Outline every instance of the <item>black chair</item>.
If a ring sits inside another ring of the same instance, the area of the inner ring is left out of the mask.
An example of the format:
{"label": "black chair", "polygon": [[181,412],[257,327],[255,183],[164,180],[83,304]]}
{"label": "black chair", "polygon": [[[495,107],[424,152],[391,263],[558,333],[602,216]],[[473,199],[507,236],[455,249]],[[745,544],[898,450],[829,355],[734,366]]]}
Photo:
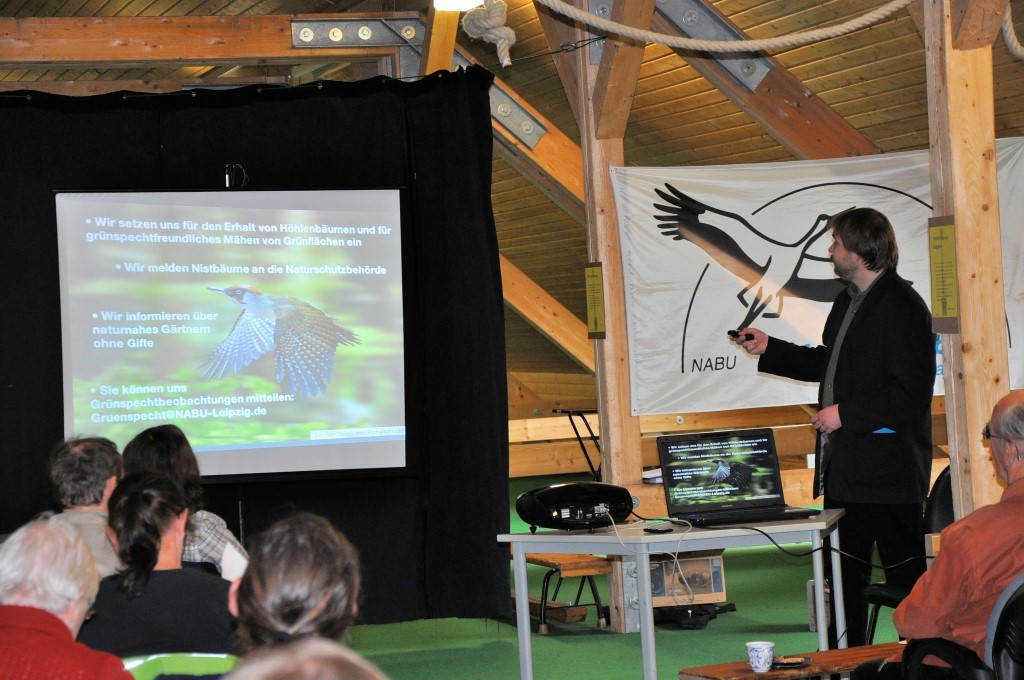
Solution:
{"label": "black chair", "polygon": [[956,643],[940,638],[930,638],[910,640],[903,655],[904,680],[916,680],[920,674],[923,660],[929,656],[936,656],[950,665],[957,676],[966,680],[1024,680],[1024,573],[1006,587],[993,608],[988,620],[984,660],[979,659],[973,651]]}
{"label": "black chair", "polygon": [[[924,534],[938,533],[954,521],[950,470],[948,465],[936,479],[927,498],[924,509]],[[872,644],[880,608],[883,606],[895,608],[908,596],[912,586],[892,584],[885,582],[869,584],[864,590],[864,598],[870,607],[865,639],[867,644]]]}

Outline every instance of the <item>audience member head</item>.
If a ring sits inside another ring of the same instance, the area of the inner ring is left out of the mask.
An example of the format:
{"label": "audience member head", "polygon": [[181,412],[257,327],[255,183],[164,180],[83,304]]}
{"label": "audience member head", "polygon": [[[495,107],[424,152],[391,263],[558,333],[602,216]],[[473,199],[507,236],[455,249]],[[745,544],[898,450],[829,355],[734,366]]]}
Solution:
{"label": "audience member head", "polygon": [[108,522],[111,541],[125,567],[123,586],[128,592],[138,593],[145,589],[152,571],[157,568],[180,568],[188,511],[182,491],[172,479],[158,472],[137,472],[125,476],[119,483],[110,498]]}
{"label": "audience member head", "polygon": [[72,437],[58,444],[50,455],[49,468],[49,479],[55,502],[62,509],[96,506],[104,507],[117,481],[124,473],[123,461],[112,441],[99,437]]}
{"label": "audience member head", "polygon": [[868,271],[876,272],[895,270],[898,263],[898,248],[894,230],[886,216],[877,210],[870,208],[853,208],[834,215],[831,219],[829,225],[834,235],[838,236],[846,250],[859,255]]}
{"label": "audience member head", "polygon": [[315,637],[311,637],[291,643],[261,650],[247,657],[226,678],[230,680],[387,680],[386,676],[374,665],[351,650],[335,642]]}
{"label": "audience member head", "polygon": [[985,429],[984,436],[989,442],[997,474],[1009,484],[1024,476],[1024,389],[1011,392],[998,401],[993,410],[990,420]]}
{"label": "audience member head", "polygon": [[30,607],[47,611],[65,623],[72,635],[76,636],[94,601],[98,590],[99,579],[91,553],[78,533],[58,517],[47,520],[37,520],[23,526],[13,533],[0,547],[0,604]]}
{"label": "audience member head", "polygon": [[135,436],[123,449],[124,464],[126,473],[149,471],[161,472],[169,477],[183,489],[190,513],[194,513],[203,507],[203,494],[199,466],[189,441],[181,429],[172,424],[164,424],[147,429]]}
{"label": "audience member head", "polygon": [[238,620],[239,639],[244,649],[249,649],[310,636],[319,636],[338,641],[356,616],[360,591],[360,569],[357,551],[344,536],[322,517],[309,513],[301,513],[278,521],[254,539],[249,551],[249,563],[244,575],[232,587],[230,601],[231,610]]}

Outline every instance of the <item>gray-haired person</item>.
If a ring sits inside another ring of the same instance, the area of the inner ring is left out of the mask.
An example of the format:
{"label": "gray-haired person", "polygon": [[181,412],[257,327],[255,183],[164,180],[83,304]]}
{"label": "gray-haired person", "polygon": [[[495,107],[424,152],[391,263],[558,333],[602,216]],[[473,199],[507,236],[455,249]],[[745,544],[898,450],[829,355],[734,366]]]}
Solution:
{"label": "gray-haired person", "polygon": [[51,454],[49,464],[49,480],[54,499],[62,511],[59,516],[78,531],[93,555],[100,578],[112,575],[120,569],[121,563],[106,533],[109,498],[118,481],[123,475],[123,462],[114,442],[101,437],[71,437],[57,445]]}
{"label": "gray-haired person", "polygon": [[58,517],[32,522],[14,532],[0,547],[0,678],[41,678],[130,680],[131,676],[116,656],[90,649],[74,639],[90,611],[97,593],[99,580],[92,556],[79,534]]}

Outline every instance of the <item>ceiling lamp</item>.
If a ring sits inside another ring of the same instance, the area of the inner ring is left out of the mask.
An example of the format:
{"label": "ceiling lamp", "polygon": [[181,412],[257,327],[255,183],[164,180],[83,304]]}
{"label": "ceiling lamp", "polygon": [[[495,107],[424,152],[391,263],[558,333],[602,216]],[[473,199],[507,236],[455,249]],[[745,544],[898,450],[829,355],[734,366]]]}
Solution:
{"label": "ceiling lamp", "polygon": [[450,11],[464,11],[483,4],[482,0],[433,0],[433,6],[435,10]]}

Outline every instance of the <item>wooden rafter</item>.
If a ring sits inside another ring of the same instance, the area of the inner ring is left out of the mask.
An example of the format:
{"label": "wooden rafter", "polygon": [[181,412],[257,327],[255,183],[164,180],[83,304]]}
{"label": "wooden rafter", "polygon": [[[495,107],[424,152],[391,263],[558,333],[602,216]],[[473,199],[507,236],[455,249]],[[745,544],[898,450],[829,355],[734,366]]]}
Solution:
{"label": "wooden rafter", "polygon": [[573,44],[577,39],[577,34],[572,22],[562,15],[556,13],[546,6],[534,3],[538,18],[564,90],[567,94],[567,101],[578,123],[579,119],[577,108],[576,94],[578,90],[578,70],[575,56],[565,47]]}
{"label": "wooden rafter", "polygon": [[[544,126],[547,130],[533,148],[523,143],[498,120],[492,116],[492,127],[495,144],[494,151],[578,223],[584,224],[584,185],[582,151],[580,147],[497,76],[494,84]],[[459,47],[459,54],[474,63],[478,63],[466,52]]]}
{"label": "wooden rafter", "polygon": [[951,4],[953,43],[954,49],[967,50],[991,46],[1000,30],[1004,14],[1010,0],[954,0]]}
{"label": "wooden rafter", "polygon": [[432,4],[427,15],[427,25],[422,56],[420,62],[419,75],[426,75],[439,70],[451,70],[459,23],[460,13],[456,11],[435,10]]}
{"label": "wooden rafter", "polygon": [[0,92],[27,90],[72,96],[84,96],[105,94],[122,91],[149,93],[153,94],[180,91],[184,89],[216,86],[231,87],[241,87],[251,85],[275,85],[286,86],[294,84],[293,79],[287,76],[266,76],[255,78],[233,77],[212,79],[208,78],[136,80],[88,80],[66,81],[0,81]]}
{"label": "wooden rafter", "polygon": [[[291,17],[283,15],[240,15],[229,16],[133,17],[42,17],[0,18],[0,66],[15,68],[78,68],[108,66],[126,67],[187,64],[224,65],[285,63],[334,60],[360,56],[393,54],[394,48],[369,46],[306,48],[292,47]],[[371,15],[316,15],[318,20],[342,19],[351,20],[360,16],[421,19],[418,13],[391,13]]]}
{"label": "wooden rafter", "polygon": [[[619,139],[624,138],[646,44],[617,35],[609,35],[604,43],[601,60],[592,98],[596,125],[595,134],[598,139]],[[620,2],[613,4],[611,20],[625,26],[646,28],[650,26],[656,0],[633,0],[629,2]]]}
{"label": "wooden rafter", "polygon": [[[680,56],[799,159],[806,159],[878,154],[880,150],[844,118],[837,113],[776,60],[769,57],[772,67],[753,94],[726,71],[717,60],[707,56],[675,50]],[[651,28],[657,32],[682,36],[681,32],[659,12],[655,12]],[[738,33],[743,33],[723,15],[706,2],[708,10],[714,12]]]}
{"label": "wooden rafter", "polygon": [[505,258],[501,255],[500,260],[504,297],[507,304],[511,307],[540,332],[591,373],[595,370],[594,347],[588,338],[586,324],[579,319]]}

